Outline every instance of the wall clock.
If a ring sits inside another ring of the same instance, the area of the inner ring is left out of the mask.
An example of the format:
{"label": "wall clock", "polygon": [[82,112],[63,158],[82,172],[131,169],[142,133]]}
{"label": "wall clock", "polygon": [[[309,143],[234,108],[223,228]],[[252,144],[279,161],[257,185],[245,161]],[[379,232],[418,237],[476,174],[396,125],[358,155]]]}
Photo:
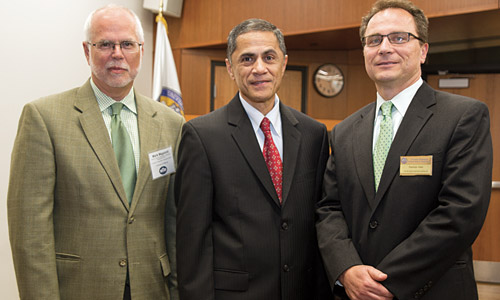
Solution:
{"label": "wall clock", "polygon": [[344,84],[344,77],[340,68],[333,64],[328,63],[322,65],[314,72],[313,79],[313,83],[315,88],[319,94],[323,96],[328,98],[333,97],[337,95],[342,91]]}

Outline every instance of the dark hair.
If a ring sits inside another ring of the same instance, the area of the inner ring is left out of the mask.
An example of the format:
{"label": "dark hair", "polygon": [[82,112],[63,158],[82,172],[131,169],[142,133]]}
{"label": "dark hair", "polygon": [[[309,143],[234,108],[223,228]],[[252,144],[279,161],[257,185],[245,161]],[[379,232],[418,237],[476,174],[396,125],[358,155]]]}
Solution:
{"label": "dark hair", "polygon": [[428,20],[423,11],[411,2],[407,0],[380,0],[376,2],[368,13],[368,14],[363,17],[360,28],[360,37],[363,38],[365,34],[367,26],[372,17],[379,12],[391,8],[397,8],[405,10],[413,16],[418,36],[424,43],[428,43]]}
{"label": "dark hair", "polygon": [[256,31],[264,31],[273,32],[276,37],[278,41],[280,50],[283,52],[283,55],[286,55],[286,48],[283,35],[281,31],[277,27],[271,23],[265,20],[259,19],[247,19],[233,28],[230,32],[227,39],[228,40],[227,47],[227,58],[231,64],[231,57],[235,50],[237,46],[236,41],[237,37],[245,33]]}

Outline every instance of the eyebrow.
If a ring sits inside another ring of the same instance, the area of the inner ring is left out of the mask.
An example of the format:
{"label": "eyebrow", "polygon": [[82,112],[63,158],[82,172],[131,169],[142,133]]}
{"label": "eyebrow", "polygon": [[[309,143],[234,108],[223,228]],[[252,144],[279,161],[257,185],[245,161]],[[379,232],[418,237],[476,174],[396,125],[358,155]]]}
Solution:
{"label": "eyebrow", "polygon": [[[251,52],[241,53],[240,57],[252,57],[260,55],[260,54],[255,53]],[[277,51],[273,49],[269,49],[269,50],[263,52],[262,55],[275,54],[277,54]]]}

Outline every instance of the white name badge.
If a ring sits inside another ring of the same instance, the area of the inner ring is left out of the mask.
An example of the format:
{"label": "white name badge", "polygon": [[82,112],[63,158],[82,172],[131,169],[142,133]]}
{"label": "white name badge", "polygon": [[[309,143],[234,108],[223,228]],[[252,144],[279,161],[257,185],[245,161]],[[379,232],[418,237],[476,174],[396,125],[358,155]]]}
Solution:
{"label": "white name badge", "polygon": [[172,147],[170,147],[149,153],[149,157],[152,175],[153,180],[171,174],[175,172],[175,167],[173,155],[172,151]]}

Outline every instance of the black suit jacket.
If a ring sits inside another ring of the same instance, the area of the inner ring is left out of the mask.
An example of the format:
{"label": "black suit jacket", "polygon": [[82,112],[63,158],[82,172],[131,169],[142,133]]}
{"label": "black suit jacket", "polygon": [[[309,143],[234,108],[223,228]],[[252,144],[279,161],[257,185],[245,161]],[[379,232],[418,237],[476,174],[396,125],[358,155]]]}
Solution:
{"label": "black suit jacket", "polygon": [[283,134],[283,205],[280,206],[278,198],[249,118],[243,108],[237,94],[228,105],[209,114],[192,120],[184,126],[179,151],[180,155],[176,178],[176,198],[178,206],[177,231],[178,276],[181,300],[216,299],[253,299],[277,299],[290,300],[321,299],[322,293],[330,294],[326,279],[321,281],[323,270],[318,249],[315,228],[315,206],[321,195],[321,183],[329,151],[326,127],[299,112],[280,104]]}
{"label": "black suit jacket", "polygon": [[[491,189],[492,149],[488,109],[484,103],[468,98],[437,91],[424,83],[418,90],[405,115],[390,148],[377,193],[374,188],[372,149],[375,103],[366,106],[336,126],[331,135],[332,154],[327,165],[324,184],[324,198],[320,201],[318,211],[319,219],[317,225],[319,245],[332,286],[343,270],[357,264],[371,265],[388,274],[388,279],[382,283],[399,299],[476,299],[477,294],[472,267],[471,245],[481,229],[488,207]],[[432,176],[400,176],[400,156],[433,155]]]}

